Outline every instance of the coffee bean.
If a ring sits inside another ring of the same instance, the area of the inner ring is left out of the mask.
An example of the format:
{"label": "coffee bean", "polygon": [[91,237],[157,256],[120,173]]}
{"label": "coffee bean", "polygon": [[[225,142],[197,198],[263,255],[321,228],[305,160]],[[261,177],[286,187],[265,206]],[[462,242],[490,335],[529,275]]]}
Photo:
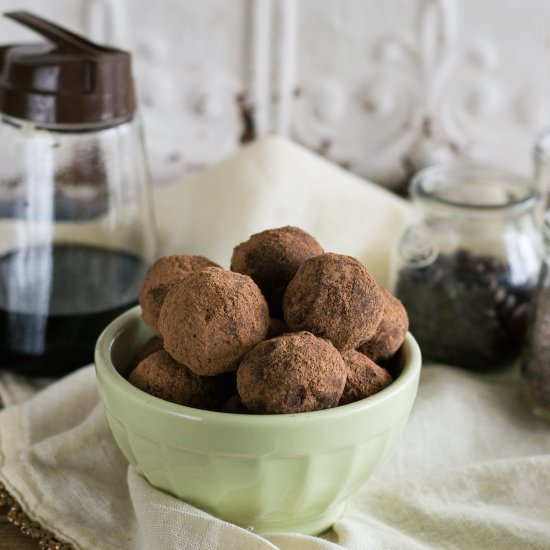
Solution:
{"label": "coffee bean", "polygon": [[505,301],[503,306],[505,310],[509,311],[513,310],[513,309],[516,304],[516,297],[512,294],[508,294]]}
{"label": "coffee bean", "polygon": [[459,249],[455,252],[454,259],[456,263],[466,264],[470,263],[472,259],[472,255],[471,254],[468,250],[464,249]]}
{"label": "coffee bean", "polygon": [[529,311],[529,303],[522,303],[515,307],[510,316],[508,322],[508,327],[510,332],[513,337],[521,339],[523,338],[526,332],[528,323]]}
{"label": "coffee bean", "polygon": [[519,356],[525,338],[526,326],[526,314],[535,282],[529,280],[522,286],[512,281],[509,267],[496,258],[485,255],[475,255],[463,248],[450,255],[441,255],[429,266],[418,269],[406,267],[398,274],[396,293],[408,311],[411,331],[417,339],[426,358],[479,371],[484,371],[508,364]]}
{"label": "coffee bean", "polygon": [[487,266],[484,262],[480,261],[479,261],[475,263],[475,269],[477,273],[483,273],[487,270]]}
{"label": "coffee bean", "polygon": [[496,291],[494,297],[495,303],[499,304],[503,302],[506,298],[507,296],[507,292],[505,288],[501,287],[498,287]]}

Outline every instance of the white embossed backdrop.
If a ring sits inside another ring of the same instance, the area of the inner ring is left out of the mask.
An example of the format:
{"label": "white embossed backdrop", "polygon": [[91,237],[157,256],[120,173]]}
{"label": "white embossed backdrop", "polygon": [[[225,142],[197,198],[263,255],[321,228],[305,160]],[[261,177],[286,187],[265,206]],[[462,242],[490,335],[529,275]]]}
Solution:
{"label": "white embossed backdrop", "polygon": [[[468,156],[526,173],[531,172],[531,151],[535,137],[550,123],[550,3],[545,0],[253,0],[67,0],[0,0],[0,10],[29,9],[95,38],[133,50],[153,175],[158,182],[198,169],[231,153],[243,142],[272,132],[290,137],[347,168],[387,186],[400,189],[416,169],[436,161]],[[33,38],[31,34],[5,19],[0,20],[1,42]]]}

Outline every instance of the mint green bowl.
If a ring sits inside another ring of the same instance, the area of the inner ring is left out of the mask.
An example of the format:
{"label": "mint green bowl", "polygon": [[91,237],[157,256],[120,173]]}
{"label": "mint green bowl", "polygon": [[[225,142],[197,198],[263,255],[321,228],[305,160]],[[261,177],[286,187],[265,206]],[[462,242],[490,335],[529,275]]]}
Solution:
{"label": "mint green bowl", "polygon": [[421,366],[421,353],[412,335],[408,334],[401,353],[400,374],[390,386],[377,394],[361,401],[332,409],[308,413],[262,416],[221,413],[196,409],[167,402],[147,394],[131,385],[124,377],[137,351],[151,334],[141,319],[140,310],[137,306],[115,319],[104,331],[97,342],[95,360],[99,389],[114,438],[130,464],[154,486],[219,517],[259,533],[291,531],[315,535],[330,527],[343,512],[346,502],[368,479],[376,468],[395,447],[405,427],[416,396]]}

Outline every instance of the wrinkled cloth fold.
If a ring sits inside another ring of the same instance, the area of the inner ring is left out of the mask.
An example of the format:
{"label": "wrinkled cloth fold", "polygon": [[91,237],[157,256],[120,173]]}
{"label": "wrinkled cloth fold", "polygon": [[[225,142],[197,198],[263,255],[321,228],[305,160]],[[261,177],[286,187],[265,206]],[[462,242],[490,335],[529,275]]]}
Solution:
{"label": "wrinkled cloth fold", "polygon": [[[498,376],[475,375],[448,367],[429,366],[424,368],[418,398],[406,432],[395,453],[351,500],[343,517],[322,537],[309,537],[296,534],[274,534],[263,537],[213,517],[152,487],[128,466],[111,435],[97,393],[93,367],[86,367],[36,393],[18,405],[8,400],[4,392],[4,374],[0,379],[0,394],[7,406],[0,414],[0,437],[1,461],[0,478],[28,514],[78,549],[257,550],[335,550],[343,547],[352,550],[459,548],[548,549],[550,538],[550,428],[534,419],[517,393],[516,376],[511,373]],[[18,382],[12,375],[10,385]]]}

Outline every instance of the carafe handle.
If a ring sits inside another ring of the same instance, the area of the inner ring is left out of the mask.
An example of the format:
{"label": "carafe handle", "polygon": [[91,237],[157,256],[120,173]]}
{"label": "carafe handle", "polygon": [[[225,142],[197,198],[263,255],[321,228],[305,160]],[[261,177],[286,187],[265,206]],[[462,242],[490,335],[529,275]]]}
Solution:
{"label": "carafe handle", "polygon": [[57,45],[60,49],[78,52],[90,55],[100,55],[104,53],[113,52],[113,49],[95,43],[52,22],[26,11],[16,11],[8,12],[3,15],[38,33],[49,41]]}

